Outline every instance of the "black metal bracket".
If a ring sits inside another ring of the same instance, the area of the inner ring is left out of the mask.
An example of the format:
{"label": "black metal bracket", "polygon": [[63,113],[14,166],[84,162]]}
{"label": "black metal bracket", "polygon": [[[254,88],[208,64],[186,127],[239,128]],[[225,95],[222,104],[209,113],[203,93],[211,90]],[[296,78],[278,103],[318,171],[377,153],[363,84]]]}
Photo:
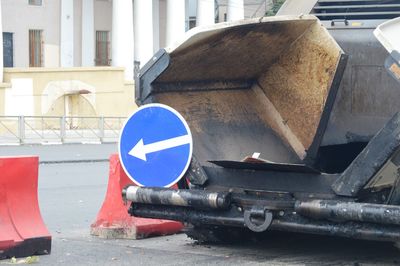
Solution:
{"label": "black metal bracket", "polygon": [[184,177],[186,179],[188,179],[191,184],[200,186],[204,185],[207,181],[208,179],[207,175],[204,170],[200,163],[195,156],[193,156],[191,162],[190,166]]}
{"label": "black metal bracket", "polygon": [[348,20],[346,19],[333,19],[331,22],[331,26],[335,26],[335,24],[340,22],[344,24],[346,26],[350,25],[349,24]]}
{"label": "black metal bracket", "polygon": [[152,84],[159,75],[164,72],[169,65],[170,61],[170,56],[164,49],[160,49],[152,58],[152,59],[141,68],[139,74],[135,78],[135,100],[138,105],[142,105],[151,94],[153,89]]}
{"label": "black metal bracket", "polygon": [[321,117],[317,130],[312,143],[308,149],[306,157],[303,162],[308,165],[313,166],[315,165],[316,158],[324,136],[328,123],[337,95],[347,63],[348,59],[348,55],[343,53],[342,53],[338,61],[337,65],[337,69],[332,82],[326,102]]}

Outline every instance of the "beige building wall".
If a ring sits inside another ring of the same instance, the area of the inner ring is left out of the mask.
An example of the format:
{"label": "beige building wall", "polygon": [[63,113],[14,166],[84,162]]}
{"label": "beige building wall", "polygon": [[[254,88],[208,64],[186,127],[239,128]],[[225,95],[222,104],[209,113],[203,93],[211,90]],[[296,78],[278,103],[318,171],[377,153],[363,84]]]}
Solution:
{"label": "beige building wall", "polygon": [[[0,115],[49,116],[118,116],[126,117],[136,108],[134,101],[134,85],[132,81],[128,82],[124,80],[124,69],[114,67],[99,67],[85,68],[79,67],[82,63],[82,0],[74,0],[74,68],[59,68],[60,62],[61,0],[43,0],[43,6],[32,6],[28,4],[28,0],[2,0],[3,13],[3,32],[13,32],[14,68],[5,68],[4,73],[4,84],[0,84]],[[94,0],[94,27],[92,33],[95,37],[96,31],[109,31],[111,42],[112,26],[112,0]],[[43,30],[44,54],[44,68],[29,68],[29,29],[36,29]]]}
{"label": "beige building wall", "polygon": [[77,67],[82,66],[82,14],[82,0],[73,0],[74,2],[74,15],[73,13],[74,19],[74,66]]}
{"label": "beige building wall", "polygon": [[[0,115],[51,116],[119,116],[126,117],[137,107],[134,102],[134,87],[133,83],[127,83],[124,79],[124,72],[123,68],[111,67],[94,67],[90,68],[6,68],[4,74],[4,82],[10,84],[8,88],[0,88],[0,111]],[[28,107],[32,105],[32,110]],[[7,101],[7,104],[1,104]]]}
{"label": "beige building wall", "polygon": [[60,0],[43,0],[43,6],[34,6],[28,5],[28,0],[2,0],[2,18],[3,32],[9,32],[13,33],[14,49],[14,66],[21,67],[29,67],[29,29],[34,29],[43,30],[44,48],[44,65],[47,67],[59,67],[60,19]]}
{"label": "beige building wall", "polygon": [[99,30],[110,31],[111,33],[112,27],[112,1],[110,0],[95,0],[94,5],[94,24],[95,30]]}
{"label": "beige building wall", "polygon": [[166,0],[160,0],[159,7],[159,40],[160,48],[162,48],[166,46],[166,22],[167,24],[166,17]]}
{"label": "beige building wall", "polygon": [[8,87],[9,84],[2,83],[1,85],[0,83],[0,115],[4,115],[5,98],[5,92]]}

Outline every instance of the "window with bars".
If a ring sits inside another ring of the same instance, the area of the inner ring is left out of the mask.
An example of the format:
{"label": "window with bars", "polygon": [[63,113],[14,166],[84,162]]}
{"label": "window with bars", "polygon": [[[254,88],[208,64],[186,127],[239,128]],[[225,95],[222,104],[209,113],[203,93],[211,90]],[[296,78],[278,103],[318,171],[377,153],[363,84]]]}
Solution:
{"label": "window with bars", "polygon": [[110,66],[111,64],[110,51],[110,35],[108,31],[96,31],[96,58],[95,60],[96,66]]}
{"label": "window with bars", "polygon": [[29,5],[40,6],[42,6],[42,0],[29,0]]}
{"label": "window with bars", "polygon": [[42,67],[43,65],[43,31],[41,30],[29,30],[29,66],[32,67]]}

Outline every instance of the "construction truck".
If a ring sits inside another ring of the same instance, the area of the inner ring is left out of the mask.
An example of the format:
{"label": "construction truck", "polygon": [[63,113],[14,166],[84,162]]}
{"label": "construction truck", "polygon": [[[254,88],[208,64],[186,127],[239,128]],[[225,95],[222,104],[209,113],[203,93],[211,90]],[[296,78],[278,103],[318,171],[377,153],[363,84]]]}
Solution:
{"label": "construction truck", "polygon": [[[124,199],[132,202],[129,212],[133,216],[181,221],[187,225],[187,235],[201,241],[222,241],[270,231],[286,231],[395,242],[400,240],[400,117],[397,101],[400,97],[400,86],[393,78],[400,78],[398,48],[388,33],[398,30],[399,21],[389,21],[381,12],[372,20],[365,19],[363,7],[365,1],[339,1],[315,0],[308,13],[260,18],[219,24],[190,30],[183,40],[172,47],[160,51],[141,69],[136,81],[136,104],[161,103],[173,107],[186,119],[191,130],[194,144],[192,161],[183,179],[178,183],[179,189],[129,186],[122,191]],[[342,13],[331,6],[339,2],[343,5],[355,2]],[[377,29],[377,37],[387,45],[383,46],[372,35],[381,19],[388,22]],[[360,8],[359,14],[351,17],[345,13]],[[288,1],[282,8],[289,8],[296,1]],[[385,58],[389,55],[386,64],[392,75],[385,72]]]}

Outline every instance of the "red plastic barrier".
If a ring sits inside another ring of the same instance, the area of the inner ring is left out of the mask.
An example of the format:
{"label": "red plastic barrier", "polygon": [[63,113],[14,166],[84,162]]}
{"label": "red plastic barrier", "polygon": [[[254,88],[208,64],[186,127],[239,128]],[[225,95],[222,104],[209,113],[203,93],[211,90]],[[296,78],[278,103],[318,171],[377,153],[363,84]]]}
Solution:
{"label": "red plastic barrier", "polygon": [[181,223],[173,221],[132,217],[128,213],[130,202],[125,204],[122,198],[122,189],[126,186],[133,183],[125,173],[121,165],[118,155],[115,154],[110,157],[110,165],[108,186],[106,196],[102,206],[97,216],[96,220],[91,226],[91,234],[97,236],[104,238],[124,238],[135,239],[144,238],[149,236],[175,234],[179,232],[183,227]]}
{"label": "red plastic barrier", "polygon": [[51,237],[42,219],[39,208],[37,195],[38,181],[38,157],[0,157],[0,258],[15,257],[23,257],[33,255],[49,254],[51,250]]}

